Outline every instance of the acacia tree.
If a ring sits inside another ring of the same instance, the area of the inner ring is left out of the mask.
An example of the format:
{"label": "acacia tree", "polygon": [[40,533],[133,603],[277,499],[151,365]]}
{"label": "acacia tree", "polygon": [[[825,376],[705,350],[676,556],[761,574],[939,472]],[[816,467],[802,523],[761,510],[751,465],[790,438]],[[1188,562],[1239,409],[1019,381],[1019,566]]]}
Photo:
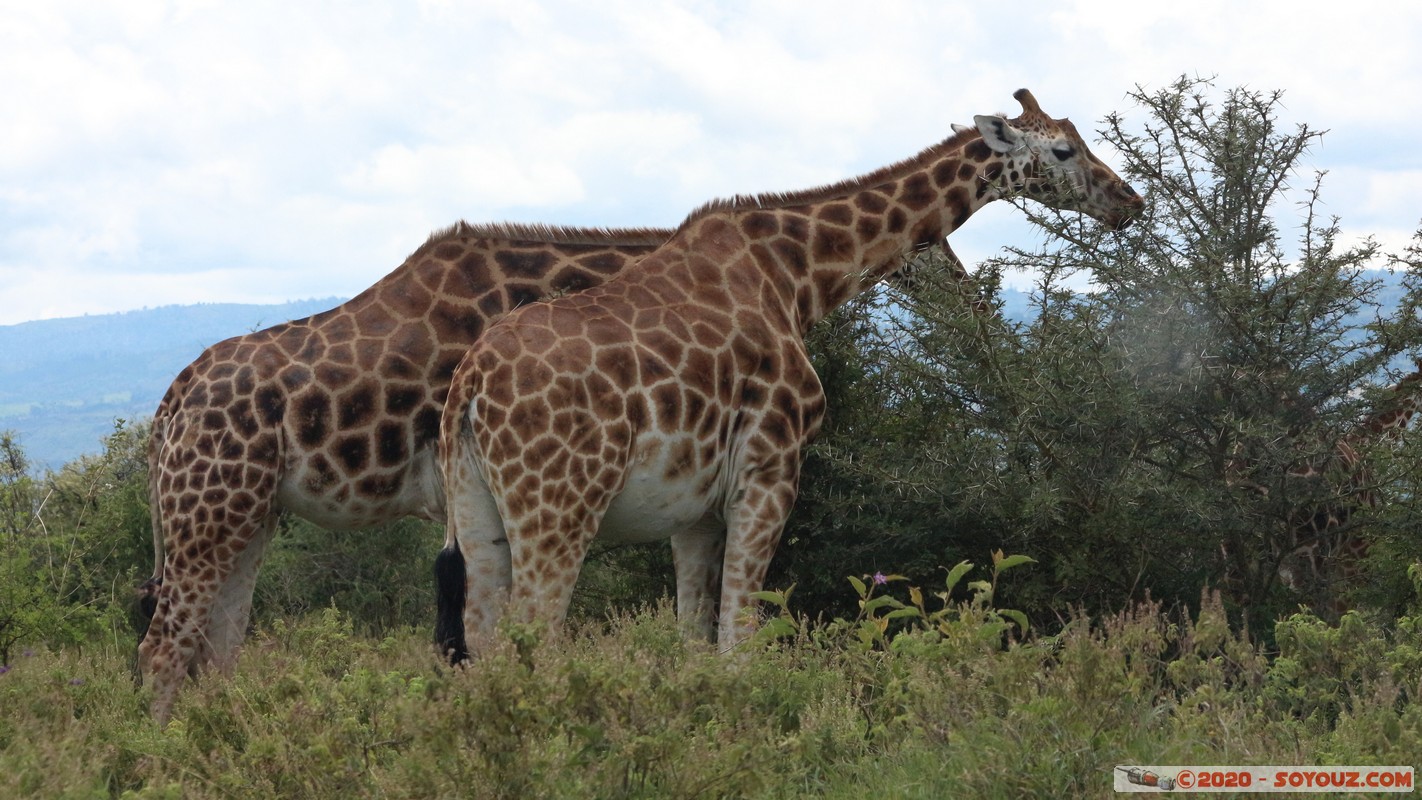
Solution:
{"label": "acacia tree", "polygon": [[[1413,292],[1384,313],[1377,269],[1386,263],[1371,239],[1344,247],[1339,218],[1322,214],[1323,173],[1304,173],[1303,158],[1322,134],[1304,124],[1288,128],[1279,122],[1281,94],[1235,89],[1220,93],[1207,81],[1182,79],[1166,89],[1132,95],[1150,117],[1141,130],[1132,130],[1118,117],[1109,118],[1103,135],[1147,187],[1151,202],[1143,223],[1119,238],[1080,237],[1073,250],[1101,289],[1093,301],[1099,307],[1149,426],[1136,459],[1171,490],[1164,507],[1174,509],[1188,557],[1248,609],[1329,599],[1278,593],[1278,566],[1292,554],[1316,512],[1356,504],[1354,477],[1338,458],[1339,444],[1356,432],[1361,416],[1388,400],[1380,389],[1398,377],[1388,366],[1422,344]],[[1378,536],[1375,520],[1365,513],[1349,516],[1347,536]],[[1400,263],[1408,284],[1416,277]],[[1327,596],[1347,588],[1324,586]]]}
{"label": "acacia tree", "polygon": [[[951,269],[920,271],[920,287],[908,297],[888,296],[856,356],[880,366],[866,371],[891,422],[845,427],[852,440],[823,442],[817,451],[847,483],[857,482],[880,510],[856,530],[794,531],[800,541],[819,540],[826,564],[874,539],[883,560],[926,571],[997,546],[1038,557],[1041,567],[1015,575],[1014,601],[1048,618],[1072,603],[1115,608],[1150,591],[1155,597],[1192,603],[1203,585],[1218,586],[1259,621],[1306,600],[1279,587],[1278,566],[1295,549],[1300,522],[1318,509],[1349,502],[1356,487],[1331,472],[1338,442],[1355,430],[1360,414],[1381,401],[1394,359],[1422,344],[1417,318],[1416,260],[1397,260],[1407,292],[1385,316],[1380,305],[1382,255],[1371,240],[1344,246],[1338,219],[1322,215],[1322,174],[1306,174],[1303,160],[1321,132],[1279,122],[1281,94],[1218,89],[1208,80],[1182,79],[1164,89],[1132,93],[1139,115],[1108,117],[1101,132],[1119,169],[1147,198],[1146,211],[1128,231],[1114,235],[1084,220],[1024,205],[1045,234],[1041,247],[1012,249],[976,269],[976,279],[999,314],[974,315]],[[1008,270],[1039,276],[1030,312],[1004,320],[997,285]],[[802,504],[843,527],[849,515],[809,484]],[[1358,513],[1349,520],[1361,535],[1381,535],[1379,514]],[[1324,467],[1320,479],[1295,478],[1305,464]],[[906,512],[915,518],[906,529],[893,527]]]}

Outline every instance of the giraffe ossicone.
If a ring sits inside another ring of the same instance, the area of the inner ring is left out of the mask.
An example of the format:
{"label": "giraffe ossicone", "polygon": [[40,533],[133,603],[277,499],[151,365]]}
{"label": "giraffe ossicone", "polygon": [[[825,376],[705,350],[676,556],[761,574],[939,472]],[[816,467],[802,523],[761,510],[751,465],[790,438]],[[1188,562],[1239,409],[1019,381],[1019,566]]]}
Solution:
{"label": "giraffe ossicone", "polygon": [[441,423],[440,446],[448,513],[446,545],[439,557],[439,644],[457,659],[487,645],[505,609],[521,619],[561,624],[584,557],[595,536],[620,542],[671,539],[676,572],[678,617],[685,628],[730,650],[755,627],[750,610],[797,493],[802,447],[819,429],[826,399],[805,350],[804,334],[830,311],[898,269],[905,255],[940,243],[983,205],[1003,197],[1023,195],[1053,207],[1084,212],[1112,228],[1124,227],[1143,207],[1143,200],[1090,150],[1069,121],[1049,118],[1025,88],[1014,95],[1024,108],[1019,116],[979,115],[975,125],[899,164],[821,189],[715,201],[692,213],[663,246],[609,281],[584,292],[522,307],[488,328],[456,368]]}
{"label": "giraffe ossicone", "polygon": [[165,722],[184,677],[211,663],[230,670],[247,627],[257,571],[281,511],[291,512],[326,527],[340,529],[369,526],[411,515],[443,521],[445,497],[434,454],[441,410],[454,366],[488,323],[510,309],[548,295],[575,292],[600,283],[668,239],[670,230],[617,230],[461,223],[435,234],[394,271],[354,298],[333,310],[214,344],[175,378],[155,414],[148,456],[155,549],[155,571],[140,593],[152,619],[138,652],[141,669],[154,689],[154,716]]}

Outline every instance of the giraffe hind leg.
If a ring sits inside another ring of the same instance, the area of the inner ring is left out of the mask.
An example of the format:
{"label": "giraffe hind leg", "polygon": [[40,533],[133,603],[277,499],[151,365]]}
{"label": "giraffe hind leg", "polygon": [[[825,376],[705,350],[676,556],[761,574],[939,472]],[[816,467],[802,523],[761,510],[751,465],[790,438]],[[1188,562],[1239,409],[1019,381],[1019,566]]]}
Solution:
{"label": "giraffe hind leg", "polygon": [[161,590],[152,624],[139,650],[140,664],[153,691],[152,714],[161,726],[166,724],[171,715],[179,691],[185,679],[197,673],[206,650],[205,633],[209,608],[216,593],[216,586],[199,586],[190,591],[181,591],[177,581],[170,581]]}
{"label": "giraffe hind leg", "polygon": [[245,639],[250,619],[256,580],[266,549],[275,531],[278,519],[276,514],[270,514],[255,523],[254,535],[237,554],[233,568],[220,583],[209,616],[206,639],[209,659],[223,673],[230,674],[235,667],[240,647]]}
{"label": "giraffe hind leg", "polygon": [[593,505],[575,501],[571,506],[559,509],[550,516],[558,521],[550,525],[543,513],[534,513],[506,522],[512,583],[509,592],[509,613],[519,622],[546,624],[549,635],[558,635],[566,618],[575,584],[590,545],[597,534],[606,504]]}
{"label": "giraffe hind leg", "polygon": [[[245,629],[257,567],[275,525],[268,505],[255,509],[247,508],[240,524],[197,523],[180,515],[165,520],[166,556],[161,584],[155,584],[156,594],[153,618],[139,648],[139,667],[155,693],[151,710],[161,724],[167,721],[185,678],[196,675],[211,659],[224,671],[230,670]],[[239,516],[231,511],[223,517],[228,522]]]}
{"label": "giraffe hind leg", "polygon": [[487,647],[506,603],[511,579],[510,550],[497,504],[479,472],[471,438],[457,435],[447,447],[442,466],[445,477],[447,514],[446,543],[436,562],[435,569],[439,592],[436,641],[454,664]]}

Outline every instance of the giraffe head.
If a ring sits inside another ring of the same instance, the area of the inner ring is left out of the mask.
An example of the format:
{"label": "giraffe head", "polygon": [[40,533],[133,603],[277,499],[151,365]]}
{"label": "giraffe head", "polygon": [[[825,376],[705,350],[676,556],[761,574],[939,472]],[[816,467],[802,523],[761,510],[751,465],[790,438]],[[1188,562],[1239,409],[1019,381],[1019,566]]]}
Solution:
{"label": "giraffe head", "polygon": [[1079,211],[1116,230],[1126,227],[1145,205],[1138,193],[1109,167],[1093,155],[1071,122],[1066,119],[1052,119],[1044,113],[1028,89],[1020,89],[1013,94],[1024,110],[1015,120],[996,115],[977,115],[973,120],[989,149],[1006,157],[1008,164],[1001,175],[1006,195],[1023,194],[1052,208]]}

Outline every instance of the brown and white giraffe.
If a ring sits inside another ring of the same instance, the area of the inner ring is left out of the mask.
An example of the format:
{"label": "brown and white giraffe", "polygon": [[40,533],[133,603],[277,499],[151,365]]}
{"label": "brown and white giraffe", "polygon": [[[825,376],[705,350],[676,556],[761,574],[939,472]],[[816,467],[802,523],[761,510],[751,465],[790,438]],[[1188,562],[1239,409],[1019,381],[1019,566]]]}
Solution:
{"label": "brown and white giraffe", "polygon": [[153,683],[155,716],[165,721],[183,677],[209,662],[230,669],[247,626],[257,570],[280,513],[286,510],[333,529],[365,527],[409,515],[443,521],[446,510],[434,452],[441,410],[454,367],[491,320],[537,299],[598,285],[668,239],[670,230],[602,230],[460,223],[434,235],[398,268],[357,297],[330,311],[214,344],[177,376],[158,407],[149,446],[150,496],[155,537],[155,572],[142,591],[153,620],[140,646],[140,664]]}
{"label": "brown and white giraffe", "polygon": [[1288,470],[1290,478],[1333,480],[1332,499],[1314,508],[1298,510],[1291,522],[1293,549],[1281,559],[1278,568],[1279,580],[1292,590],[1320,596],[1328,607],[1319,609],[1339,614],[1347,608],[1339,591],[1353,584],[1371,545],[1369,538],[1357,528],[1353,516],[1359,509],[1376,507],[1380,501],[1366,456],[1370,449],[1386,442],[1398,442],[1412,420],[1422,408],[1422,360],[1418,360],[1415,371],[1393,385],[1381,405],[1360,422],[1355,430],[1336,444],[1325,462],[1307,462]]}
{"label": "brown and white giraffe", "polygon": [[693,213],[662,248],[608,282],[579,294],[524,306],[490,327],[456,369],[441,427],[440,454],[447,484],[448,535],[436,569],[441,582],[439,640],[457,659],[488,640],[506,604],[518,618],[561,623],[585,554],[595,536],[621,541],[671,540],[676,570],[678,615],[684,627],[729,649],[746,637],[754,622],[744,613],[761,583],[797,493],[802,447],[818,430],[826,401],[803,344],[806,331],[827,313],[898,268],[904,255],[939,243],[983,205],[1005,196],[1024,195],[1056,207],[1080,210],[1113,228],[1124,226],[1143,206],[1142,198],[1091,153],[1070,122],[1047,117],[1027,90],[1019,90],[1020,117],[978,116],[974,125],[908,160],[862,177],[820,189],[715,202]]}

